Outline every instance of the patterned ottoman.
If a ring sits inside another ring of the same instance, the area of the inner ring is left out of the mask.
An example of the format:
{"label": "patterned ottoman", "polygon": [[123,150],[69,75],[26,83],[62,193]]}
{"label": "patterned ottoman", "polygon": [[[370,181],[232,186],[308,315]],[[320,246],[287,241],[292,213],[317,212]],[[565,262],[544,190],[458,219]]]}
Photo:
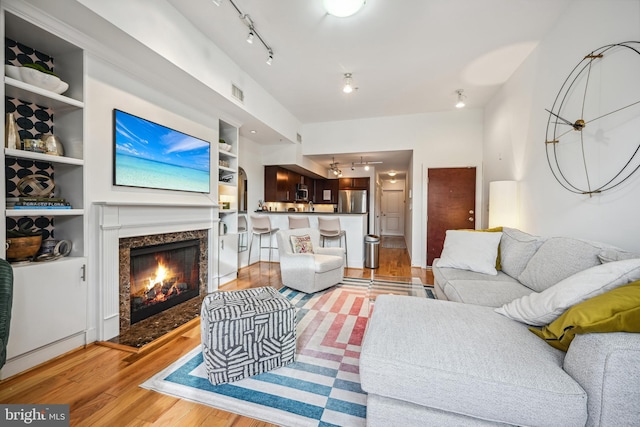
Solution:
{"label": "patterned ottoman", "polygon": [[212,293],[204,298],[201,311],[201,325],[202,351],[209,381],[215,385],[235,381],[279,367],[287,365],[295,360],[296,338],[296,316],[295,309],[288,299],[270,286],[234,291]]}

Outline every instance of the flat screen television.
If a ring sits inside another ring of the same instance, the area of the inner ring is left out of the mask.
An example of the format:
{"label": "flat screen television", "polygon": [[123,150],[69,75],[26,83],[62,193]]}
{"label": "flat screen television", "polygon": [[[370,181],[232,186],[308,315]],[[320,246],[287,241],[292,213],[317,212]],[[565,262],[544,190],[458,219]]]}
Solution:
{"label": "flat screen television", "polygon": [[122,111],[114,108],[113,128],[114,142],[114,161],[113,184],[119,186],[149,188],[204,193],[210,193],[210,143],[206,141]]}

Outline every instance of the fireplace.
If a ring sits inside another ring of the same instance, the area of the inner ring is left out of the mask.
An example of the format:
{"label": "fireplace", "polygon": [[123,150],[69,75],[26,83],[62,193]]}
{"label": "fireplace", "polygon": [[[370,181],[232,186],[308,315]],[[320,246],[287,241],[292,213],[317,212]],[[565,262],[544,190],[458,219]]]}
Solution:
{"label": "fireplace", "polygon": [[200,261],[199,240],[195,239],[130,249],[130,321],[132,325],[140,321],[177,305],[199,295],[199,267]]}
{"label": "fireplace", "polygon": [[118,238],[119,254],[118,258],[119,284],[119,324],[118,333],[108,340],[133,347],[141,347],[181,325],[199,316],[202,299],[207,293],[209,258],[209,231],[200,229],[177,232]]}

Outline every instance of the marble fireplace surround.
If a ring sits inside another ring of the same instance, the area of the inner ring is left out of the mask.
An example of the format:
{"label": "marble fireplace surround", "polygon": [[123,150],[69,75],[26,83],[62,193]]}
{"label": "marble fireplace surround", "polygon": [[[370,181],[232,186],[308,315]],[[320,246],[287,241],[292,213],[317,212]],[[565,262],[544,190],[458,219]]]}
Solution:
{"label": "marble fireplace surround", "polygon": [[[159,235],[173,235],[181,233],[191,236],[198,230],[204,230],[206,234],[198,233],[206,242],[206,248],[204,252],[207,256],[205,271],[201,267],[200,276],[206,279],[206,283],[201,283],[201,291],[210,292],[215,290],[213,265],[215,242],[214,232],[217,228],[218,206],[214,204],[176,204],[125,202],[96,202],[99,230],[98,234],[99,292],[99,300],[98,339],[104,342],[120,335],[121,314],[120,247],[120,239]],[[201,257],[203,251],[201,242]]]}

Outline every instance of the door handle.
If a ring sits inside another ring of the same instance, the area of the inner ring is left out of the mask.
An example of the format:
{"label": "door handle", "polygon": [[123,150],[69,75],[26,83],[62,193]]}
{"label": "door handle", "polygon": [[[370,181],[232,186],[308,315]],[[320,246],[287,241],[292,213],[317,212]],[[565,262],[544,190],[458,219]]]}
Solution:
{"label": "door handle", "polygon": [[469,217],[468,220],[468,221],[473,222],[474,220],[474,218],[473,217]]}
{"label": "door handle", "polygon": [[474,213],[474,211],[473,210],[469,210],[469,214],[473,215]]}

